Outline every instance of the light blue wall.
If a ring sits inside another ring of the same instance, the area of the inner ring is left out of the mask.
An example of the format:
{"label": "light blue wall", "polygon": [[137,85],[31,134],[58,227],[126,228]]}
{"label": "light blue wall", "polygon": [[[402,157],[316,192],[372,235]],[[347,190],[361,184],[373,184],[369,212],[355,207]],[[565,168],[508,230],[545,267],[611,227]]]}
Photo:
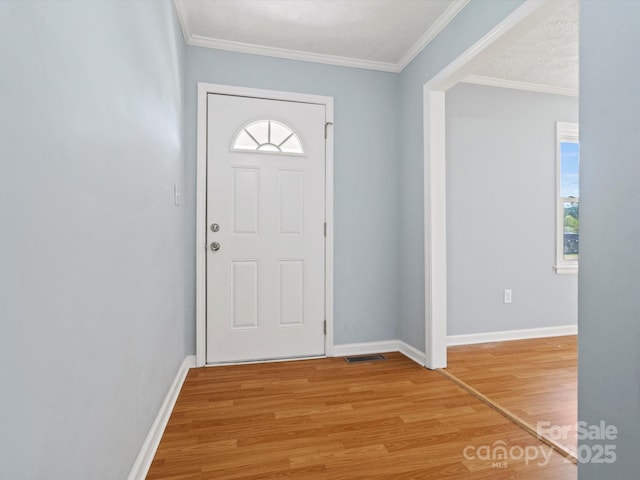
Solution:
{"label": "light blue wall", "polygon": [[401,194],[400,198],[401,226],[399,247],[401,268],[400,289],[400,321],[398,327],[399,338],[419,349],[424,351],[425,324],[424,232],[423,145],[423,85],[483,36],[522,3],[522,0],[472,0],[428,46],[400,73],[399,159]]}
{"label": "light blue wall", "polygon": [[636,49],[640,42],[640,2],[620,1],[581,1],[580,6],[580,77],[581,203],[580,207],[581,251],[579,282],[579,419],[598,425],[601,420],[618,427],[619,437],[614,441],[596,441],[588,443],[616,445],[617,461],[613,464],[586,463],[579,466],[579,480],[622,479],[638,478],[640,470],[640,348],[640,256],[637,249],[640,244],[640,223],[638,219],[640,164],[640,138],[638,130],[640,60]]}
{"label": "light blue wall", "polygon": [[[572,325],[577,324],[577,275],[559,275],[554,272],[556,240],[555,164],[555,125],[557,121],[578,122],[578,98],[464,84],[459,84],[446,93],[447,175],[447,231],[448,335],[455,335]],[[503,294],[505,288],[513,289],[513,303],[504,305]]]}
{"label": "light blue wall", "polygon": [[[0,2],[0,219],[2,223],[0,278],[0,478],[21,479],[46,478],[125,478],[184,354],[194,353],[195,131],[196,81],[335,96],[336,344],[399,338],[419,348],[424,348],[423,193],[422,85],[520,5],[522,0],[473,0],[400,75],[186,47],[185,51],[171,2]],[[636,82],[640,68],[635,61],[640,5],[632,2],[592,1],[581,5],[581,150],[582,162],[580,310],[580,418],[594,423],[602,419],[619,426],[618,461],[613,466],[581,465],[581,479],[633,478],[640,467],[636,453],[640,429],[638,371],[640,265],[632,253],[640,242],[640,229],[634,219],[640,173],[635,118],[640,107]],[[173,183],[183,186],[183,207],[172,205]]]}
{"label": "light blue wall", "polygon": [[12,2],[0,3],[0,385],[0,479],[63,479],[125,479],[163,399],[193,339],[185,337],[184,300],[184,209],[173,206],[173,183],[183,183],[183,94],[184,46],[171,1]]}
{"label": "light blue wall", "polygon": [[[398,308],[399,248],[399,197],[397,143],[397,75],[379,72],[221,51],[188,46],[186,77],[187,190],[186,195],[188,257],[195,258],[196,103],[196,83],[201,82],[333,96],[335,109],[334,206],[335,230],[335,344],[395,339]],[[195,292],[195,263],[192,259],[186,278],[188,292]],[[188,301],[194,306],[193,293]],[[195,317],[193,306],[189,316]]]}

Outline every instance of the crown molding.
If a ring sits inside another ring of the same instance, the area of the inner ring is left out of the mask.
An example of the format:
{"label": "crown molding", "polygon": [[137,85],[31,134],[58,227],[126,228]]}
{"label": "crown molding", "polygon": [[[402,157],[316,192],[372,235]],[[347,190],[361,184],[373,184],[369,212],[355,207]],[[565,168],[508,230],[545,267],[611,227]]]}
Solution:
{"label": "crown molding", "polygon": [[475,75],[468,75],[461,80],[461,83],[465,83],[502,88],[514,89],[533,92],[576,97],[579,97],[579,90],[577,89],[541,84],[504,79]]}
{"label": "crown molding", "polygon": [[190,45],[249,54],[274,57],[287,59],[342,66],[398,73],[399,71],[397,65],[393,63],[381,62],[345,57],[279,48],[211,38],[192,34],[186,42]]}
{"label": "crown molding", "polygon": [[185,5],[186,4],[184,0],[174,0],[174,3],[176,10],[179,22],[180,23],[185,43],[189,44],[189,41],[192,35],[192,30],[187,11]]}
{"label": "crown molding", "polygon": [[212,38],[199,35],[193,33],[186,6],[188,0],[174,0],[174,2],[185,41],[189,45],[243,53],[334,65],[396,73],[400,73],[449,23],[471,0],[456,0],[452,4],[403,56],[398,63],[383,62],[294,50]]}
{"label": "crown molding", "polygon": [[413,44],[396,65],[397,69],[396,71],[400,72],[432,41],[453,19],[471,0],[455,0],[448,8],[424,34],[419,38],[417,42]]}

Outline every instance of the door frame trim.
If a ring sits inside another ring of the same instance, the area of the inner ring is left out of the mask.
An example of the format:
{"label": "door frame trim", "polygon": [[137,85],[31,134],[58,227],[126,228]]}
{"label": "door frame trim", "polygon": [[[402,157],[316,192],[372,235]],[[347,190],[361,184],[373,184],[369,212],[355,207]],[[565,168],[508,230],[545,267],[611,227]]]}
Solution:
{"label": "door frame trim", "polygon": [[445,92],[476,70],[477,62],[483,60],[482,54],[490,47],[511,42],[529,28],[566,5],[566,0],[527,0],[474,44],[423,85],[423,119],[424,211],[425,298],[425,366],[430,369],[447,368],[447,252],[446,135]]}
{"label": "door frame trim", "polygon": [[[196,207],[196,367],[206,366],[206,205],[207,183],[206,175],[207,145],[207,94],[215,94],[325,105],[325,122],[334,123],[333,97],[307,94],[197,82],[197,134]],[[325,356],[333,356],[334,338],[333,304],[334,300],[334,218],[333,211],[334,193],[333,176],[334,146],[333,128],[327,128],[325,159],[325,220],[327,224],[327,231],[325,241],[325,318],[327,323],[325,339]]]}

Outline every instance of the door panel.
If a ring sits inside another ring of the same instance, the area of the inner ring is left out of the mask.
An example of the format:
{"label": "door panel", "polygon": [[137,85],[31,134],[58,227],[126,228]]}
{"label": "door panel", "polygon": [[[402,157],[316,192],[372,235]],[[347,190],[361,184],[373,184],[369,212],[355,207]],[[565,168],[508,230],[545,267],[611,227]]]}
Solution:
{"label": "door panel", "polygon": [[[215,251],[209,248],[207,256],[207,363],[324,355],[324,299],[325,143],[324,136],[325,106],[321,105],[209,94],[207,121],[207,245],[216,242],[220,248]],[[211,227],[214,223],[220,226],[216,232]]]}
{"label": "door panel", "polygon": [[230,293],[233,306],[232,321],[233,328],[259,328],[259,265],[257,260],[250,260],[248,261],[232,261],[232,280]]}
{"label": "door panel", "polygon": [[260,174],[259,169],[254,168],[232,167],[232,188],[231,217],[233,220],[233,232],[237,235],[247,235],[258,236],[259,212],[259,178]]}
{"label": "door panel", "polygon": [[304,172],[297,170],[283,170],[279,172],[279,186],[280,192],[279,201],[280,235],[303,235],[304,211]]}
{"label": "door panel", "polygon": [[278,283],[279,293],[279,326],[304,325],[304,260],[279,260],[279,279]]}

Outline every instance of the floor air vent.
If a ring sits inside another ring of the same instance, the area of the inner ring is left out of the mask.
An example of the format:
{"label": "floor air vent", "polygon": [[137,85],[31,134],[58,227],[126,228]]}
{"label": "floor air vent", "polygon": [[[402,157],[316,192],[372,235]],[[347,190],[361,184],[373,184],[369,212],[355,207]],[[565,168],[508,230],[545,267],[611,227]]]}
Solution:
{"label": "floor air vent", "polygon": [[367,355],[355,356],[345,357],[345,361],[348,363],[355,363],[368,362],[375,361],[386,360],[385,356],[381,354],[375,354],[371,355]]}

